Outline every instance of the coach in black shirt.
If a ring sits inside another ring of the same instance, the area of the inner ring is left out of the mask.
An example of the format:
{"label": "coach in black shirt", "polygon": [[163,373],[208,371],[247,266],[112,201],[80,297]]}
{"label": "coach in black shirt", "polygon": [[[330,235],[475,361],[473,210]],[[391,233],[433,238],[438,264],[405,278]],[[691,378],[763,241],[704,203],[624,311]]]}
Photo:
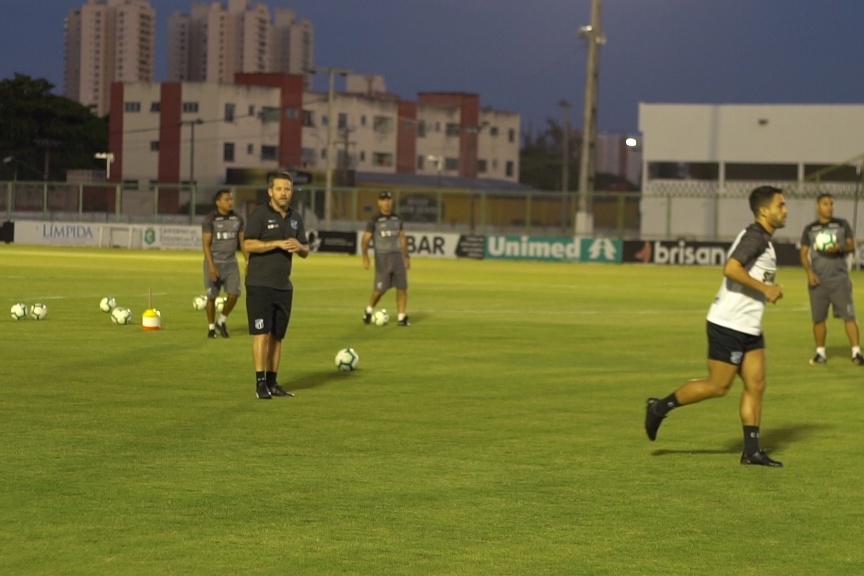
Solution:
{"label": "coach in black shirt", "polygon": [[282,341],[286,335],[291,313],[293,297],[293,286],[290,279],[293,254],[306,258],[310,251],[304,225],[301,216],[289,206],[293,195],[293,180],[290,174],[282,172],[268,173],[268,188],[269,202],[255,209],[248,218],[243,246],[249,257],[246,280],[246,303],[250,334],[253,335],[253,359],[256,378],[256,396],[260,399],[269,399],[273,396],[292,397],[292,393],[283,389],[277,382],[277,374],[281,358]]}

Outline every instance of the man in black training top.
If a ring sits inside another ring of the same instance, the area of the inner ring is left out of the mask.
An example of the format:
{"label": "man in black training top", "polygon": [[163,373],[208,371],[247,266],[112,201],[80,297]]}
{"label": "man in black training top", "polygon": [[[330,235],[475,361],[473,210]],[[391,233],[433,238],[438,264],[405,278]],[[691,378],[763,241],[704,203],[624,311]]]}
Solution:
{"label": "man in black training top", "polygon": [[744,384],[739,410],[744,436],[744,449],[740,460],[741,464],[782,467],[782,463],[772,459],[760,446],[760,432],[763,393],[766,385],[765,370],[765,344],[762,328],[762,318],[767,302],[776,303],[783,295],[782,286],[774,283],[777,268],[776,255],[770,238],[776,230],[785,226],[788,211],[782,191],[769,185],[753,189],[748,200],[756,221],[739,233],[731,247],[723,271],[724,278],[707,315],[708,354],[708,379],[689,380],[666,398],[649,398],[646,403],[645,430],[650,440],[654,441],[661,423],[670,411],[678,407],[725,395],[738,374]]}
{"label": "man in black training top", "polygon": [[[829,306],[833,306],[834,316],[844,320],[844,327],[851,349],[851,361],[858,366],[864,365],[859,342],[859,329],[855,314],[852,285],[846,259],[847,255],[855,252],[854,234],[847,220],[834,217],[834,200],[829,193],[821,193],[816,200],[818,219],[805,227],[801,238],[800,259],[807,276],[813,333],[816,347],[816,354],[810,361],[810,365],[821,365],[827,362],[826,344],[827,332],[826,322]],[[827,236],[828,242],[819,242]]]}
{"label": "man in black training top", "polygon": [[256,396],[260,399],[269,399],[273,396],[290,397],[295,396],[281,387],[276,380],[281,358],[282,342],[286,334],[291,315],[293,296],[293,286],[290,278],[294,253],[305,259],[310,252],[304,224],[300,215],[290,205],[293,194],[293,180],[290,174],[282,172],[274,172],[267,175],[269,202],[255,209],[248,218],[244,246],[249,255],[246,283],[246,298],[249,332],[253,337],[253,357],[256,385]]}
{"label": "man in black training top", "polygon": [[[215,209],[202,220],[202,240],[204,256],[204,284],[206,292],[206,314],[208,322],[208,338],[217,338],[217,329],[223,338],[228,338],[227,319],[233,309],[241,293],[240,282],[240,272],[236,255],[238,248],[243,250],[244,230],[244,222],[242,217],[234,212],[234,200],[231,191],[222,189],[216,192],[213,199]],[[215,301],[223,287],[227,296],[219,318],[215,318]],[[243,251],[244,260],[248,263],[248,255]]]}
{"label": "man in black training top", "polygon": [[395,286],[397,293],[398,326],[411,326],[407,314],[407,271],[410,267],[410,258],[407,241],[403,228],[403,220],[393,212],[393,200],[390,191],[382,191],[377,200],[379,211],[368,223],[361,242],[362,265],[369,270],[370,262],[368,252],[370,241],[374,241],[375,263],[375,276],[372,294],[363,315],[363,323],[370,324],[376,304],[388,289]]}

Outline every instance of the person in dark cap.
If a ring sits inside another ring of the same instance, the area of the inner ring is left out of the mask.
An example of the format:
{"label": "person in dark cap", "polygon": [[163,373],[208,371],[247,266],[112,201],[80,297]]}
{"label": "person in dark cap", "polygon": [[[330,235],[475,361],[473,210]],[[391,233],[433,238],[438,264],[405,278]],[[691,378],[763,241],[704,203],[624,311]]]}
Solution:
{"label": "person in dark cap", "polygon": [[392,287],[396,287],[397,297],[397,324],[404,327],[411,326],[406,312],[407,308],[407,271],[410,267],[410,258],[407,241],[403,227],[403,220],[393,212],[393,197],[389,191],[381,191],[378,196],[378,212],[369,221],[361,241],[362,264],[365,269],[370,269],[370,259],[368,253],[370,242],[373,243],[375,258],[375,274],[372,294],[362,317],[364,324],[370,324],[375,307],[383,295]]}

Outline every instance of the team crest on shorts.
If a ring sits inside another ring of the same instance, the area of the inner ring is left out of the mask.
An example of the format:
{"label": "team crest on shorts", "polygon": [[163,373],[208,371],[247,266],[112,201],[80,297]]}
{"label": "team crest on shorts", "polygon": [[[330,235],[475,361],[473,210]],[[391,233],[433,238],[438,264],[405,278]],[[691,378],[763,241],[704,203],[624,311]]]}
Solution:
{"label": "team crest on shorts", "polygon": [[730,358],[730,362],[735,365],[740,365],[741,362],[743,357],[743,352],[740,351],[736,351],[731,353]]}
{"label": "team crest on shorts", "polygon": [[263,319],[255,319],[254,323],[255,329],[259,330],[263,329],[264,325]]}

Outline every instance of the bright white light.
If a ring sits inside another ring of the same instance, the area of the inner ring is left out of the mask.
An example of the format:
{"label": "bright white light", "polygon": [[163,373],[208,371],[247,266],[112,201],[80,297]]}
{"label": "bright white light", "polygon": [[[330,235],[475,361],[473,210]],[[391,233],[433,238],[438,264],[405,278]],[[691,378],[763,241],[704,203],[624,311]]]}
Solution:
{"label": "bright white light", "polygon": [[625,144],[629,147],[636,147],[637,145],[637,141],[634,137],[629,137],[625,140]]}

